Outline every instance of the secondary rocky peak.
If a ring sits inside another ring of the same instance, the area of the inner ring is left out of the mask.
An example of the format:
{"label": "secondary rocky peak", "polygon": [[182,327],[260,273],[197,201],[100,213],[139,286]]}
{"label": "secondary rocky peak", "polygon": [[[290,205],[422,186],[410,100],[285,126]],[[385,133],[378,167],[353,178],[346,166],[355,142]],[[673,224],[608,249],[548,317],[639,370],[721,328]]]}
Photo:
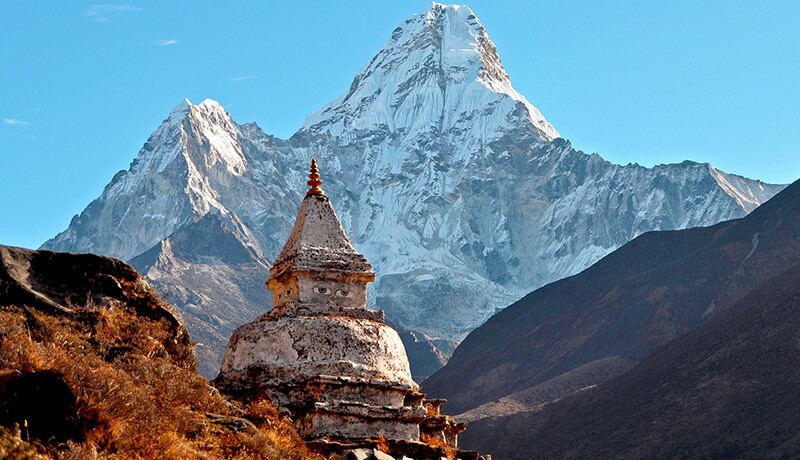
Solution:
{"label": "secondary rocky peak", "polygon": [[522,119],[533,125],[539,137],[548,142],[560,136],[533,105],[513,89],[510,79],[502,65],[495,46],[480,21],[468,7],[434,3],[426,12],[412,16],[394,30],[388,42],[358,74],[346,94],[308,117],[301,129],[316,134],[326,133],[344,138],[365,130],[387,130],[412,139],[433,132],[443,133],[455,129],[462,131],[473,125],[481,125],[480,137],[491,137],[497,134],[498,126],[508,122],[507,115],[523,114]]}
{"label": "secondary rocky peak", "polygon": [[227,132],[232,132],[236,131],[236,125],[233,121],[230,115],[220,103],[211,99],[205,99],[199,104],[191,106],[189,110],[190,118],[197,121],[201,120],[205,123],[225,127]]}
{"label": "secondary rocky peak", "polygon": [[196,105],[187,98],[176,105],[143,145],[127,171],[118,172],[104,190],[102,197],[92,202],[82,214],[74,218],[72,224],[78,227],[94,225],[87,221],[98,218],[108,222],[107,232],[116,236],[109,240],[98,234],[92,237],[103,241],[88,241],[85,235],[77,235],[69,229],[44,244],[45,248],[58,248],[71,251],[84,250],[126,259],[139,255],[184,225],[210,212],[229,214],[222,198],[233,177],[242,176],[249,168],[239,128],[218,102],[208,99]]}
{"label": "secondary rocky peak", "polygon": [[[239,130],[236,124],[217,101],[206,99],[196,106],[187,98],[174,107],[167,117],[153,133],[140,151],[136,159],[131,166],[131,173],[147,173],[154,169],[161,172],[171,166],[175,159],[179,158],[178,171],[183,174],[186,170],[198,169],[202,172],[218,163],[223,163],[226,169],[233,174],[240,175],[247,166],[239,141]],[[184,157],[195,165],[191,166],[184,164],[180,157]],[[201,148],[194,150],[194,144]]]}
{"label": "secondary rocky peak", "polygon": [[198,104],[193,104],[187,97],[172,109],[154,134],[164,130],[173,130],[188,120],[205,120],[228,125],[232,124],[233,122],[229,115],[220,103],[212,99],[207,98]]}
{"label": "secondary rocky peak", "polygon": [[210,98],[206,98],[199,104],[196,107],[206,110],[223,111],[224,113],[224,109],[219,102],[215,100]]}

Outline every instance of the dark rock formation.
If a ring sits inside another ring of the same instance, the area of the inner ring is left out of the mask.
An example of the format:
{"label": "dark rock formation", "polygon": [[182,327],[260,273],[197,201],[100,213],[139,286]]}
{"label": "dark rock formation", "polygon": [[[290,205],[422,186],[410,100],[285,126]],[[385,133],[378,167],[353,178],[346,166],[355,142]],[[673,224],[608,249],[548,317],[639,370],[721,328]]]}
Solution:
{"label": "dark rock formation", "polygon": [[41,250],[37,251],[0,245],[0,306],[26,306],[49,313],[71,315],[85,305],[114,306],[129,309],[138,314],[154,320],[164,319],[173,327],[175,344],[183,347],[182,353],[191,353],[189,334],[174,313],[161,301],[148,283],[130,265],[115,259],[89,254],[65,253]]}

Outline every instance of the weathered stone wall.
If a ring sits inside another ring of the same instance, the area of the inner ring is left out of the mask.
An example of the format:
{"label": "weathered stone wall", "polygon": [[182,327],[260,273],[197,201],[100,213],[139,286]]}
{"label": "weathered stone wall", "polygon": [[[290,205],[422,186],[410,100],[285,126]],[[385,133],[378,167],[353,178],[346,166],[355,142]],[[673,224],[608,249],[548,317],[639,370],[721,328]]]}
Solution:
{"label": "weathered stone wall", "polygon": [[376,439],[382,436],[389,439],[406,440],[419,440],[419,425],[412,420],[404,419],[397,414],[387,414],[382,418],[373,417],[371,410],[366,409],[362,411],[355,410],[336,412],[316,411],[305,416],[302,425],[298,431],[303,435],[317,435],[324,432],[329,437],[356,439],[372,438]]}
{"label": "weathered stone wall", "polygon": [[356,401],[366,404],[382,407],[386,406],[393,407],[401,407],[406,405],[406,395],[410,392],[407,387],[399,385],[392,385],[385,382],[372,379],[338,378],[332,376],[325,380],[313,379],[307,383],[301,391],[314,395],[316,401],[324,402],[347,401]]}

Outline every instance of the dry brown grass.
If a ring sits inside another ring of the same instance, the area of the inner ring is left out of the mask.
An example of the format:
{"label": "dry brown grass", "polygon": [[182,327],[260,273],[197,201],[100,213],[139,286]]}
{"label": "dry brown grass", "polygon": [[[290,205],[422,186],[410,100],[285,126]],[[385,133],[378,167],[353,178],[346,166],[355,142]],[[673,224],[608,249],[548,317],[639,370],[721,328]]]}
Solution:
{"label": "dry brown grass", "polygon": [[[52,316],[28,308],[0,307],[0,370],[15,370],[24,374],[50,370],[58,375],[75,396],[77,413],[71,414],[79,421],[80,435],[60,444],[39,438],[43,451],[56,458],[73,459],[109,458],[142,459],[198,459],[202,458],[261,459],[299,459],[314,458],[287,420],[281,420],[274,408],[266,401],[255,403],[241,410],[227,403],[196,371],[192,353],[175,341],[174,326],[166,318],[156,319],[140,316],[122,307],[106,308],[89,306],[81,309],[75,316]],[[237,417],[250,418],[255,426],[239,423],[225,423],[208,418],[207,413],[220,414],[235,422]]]}
{"label": "dry brown grass", "polygon": [[378,439],[377,438],[377,443],[376,448],[381,451],[385,453],[389,453],[390,451],[390,447],[388,443],[387,439],[384,435],[380,435]]}
{"label": "dry brown grass", "polygon": [[446,458],[449,460],[456,460],[456,452],[445,442],[435,437],[431,436],[421,435],[421,441],[433,447],[440,448],[444,449]]}
{"label": "dry brown grass", "polygon": [[20,439],[19,435],[12,430],[6,429],[0,426],[0,458],[6,460],[22,460],[48,458],[39,450],[34,446]]}

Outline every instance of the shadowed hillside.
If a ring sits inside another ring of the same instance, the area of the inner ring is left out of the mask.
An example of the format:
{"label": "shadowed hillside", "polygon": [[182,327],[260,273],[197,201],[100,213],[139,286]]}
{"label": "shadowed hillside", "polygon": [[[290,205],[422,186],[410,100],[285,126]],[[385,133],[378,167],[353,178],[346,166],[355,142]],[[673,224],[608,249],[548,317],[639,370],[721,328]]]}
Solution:
{"label": "shadowed hillside", "polygon": [[656,351],[627,373],[598,387],[548,405],[541,410],[481,421],[468,432],[469,444],[489,449],[500,459],[555,458],[796,458],[800,454],[800,370],[797,365],[800,360],[800,265],[797,265],[752,291],[735,305],[694,331]]}

